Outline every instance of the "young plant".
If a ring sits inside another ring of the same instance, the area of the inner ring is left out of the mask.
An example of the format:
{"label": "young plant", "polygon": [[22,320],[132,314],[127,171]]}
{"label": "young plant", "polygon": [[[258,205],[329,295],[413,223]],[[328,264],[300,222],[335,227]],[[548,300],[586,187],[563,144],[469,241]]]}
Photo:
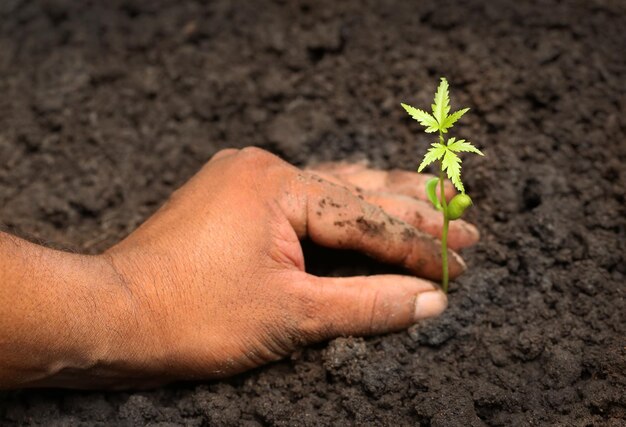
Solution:
{"label": "young plant", "polygon": [[[460,218],[464,212],[472,203],[471,198],[465,193],[465,189],[461,179],[461,160],[457,153],[466,152],[475,153],[483,156],[483,153],[474,146],[470,142],[452,137],[445,140],[444,135],[470,108],[463,108],[449,115],[450,105],[447,80],[442,77],[432,106],[432,114],[403,103],[401,105],[413,118],[426,128],[425,133],[438,133],[438,141],[431,144],[418,169],[418,173],[435,161],[439,161],[440,168],[439,177],[428,180],[426,184],[426,191],[429,199],[435,208],[443,213],[442,250],[442,265],[443,269],[442,290],[447,293],[449,280],[448,275],[447,241],[449,222]],[[461,193],[454,196],[448,204],[444,194],[444,182],[446,174],[456,188]],[[437,193],[437,184],[439,184],[439,197]]]}

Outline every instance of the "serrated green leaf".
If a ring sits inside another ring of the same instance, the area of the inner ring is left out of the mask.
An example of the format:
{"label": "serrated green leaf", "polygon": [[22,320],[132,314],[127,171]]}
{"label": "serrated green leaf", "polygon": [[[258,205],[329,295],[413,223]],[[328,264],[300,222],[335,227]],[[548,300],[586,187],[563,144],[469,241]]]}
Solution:
{"label": "serrated green leaf", "polygon": [[436,93],[432,107],[433,115],[437,121],[439,125],[440,130],[449,112],[450,108],[449,102],[448,83],[446,79],[442,77]]}
{"label": "serrated green leaf", "polygon": [[421,164],[419,165],[418,172],[420,172],[427,166],[437,160],[441,159],[447,151],[445,146],[439,143],[433,143],[431,148],[428,149]]}
{"label": "serrated green leaf", "polygon": [[419,122],[422,125],[426,127],[425,132],[430,133],[437,132],[439,128],[438,122],[436,120],[431,114],[425,111],[418,109],[406,104],[401,103],[402,106],[412,118]]}
{"label": "serrated green leaf", "polygon": [[455,122],[459,120],[468,110],[469,112],[469,108],[466,108],[459,110],[447,116],[444,121],[440,128],[443,133],[447,133],[447,129],[453,126]]}
{"label": "serrated green leaf", "polygon": [[460,177],[461,171],[461,160],[455,153],[448,149],[446,149],[445,154],[442,161],[442,170],[446,171],[448,177],[456,188],[464,194],[464,187]]}
{"label": "serrated green leaf", "polygon": [[470,143],[463,140],[454,141],[454,138],[450,138],[447,145],[448,149],[454,152],[469,152],[484,156],[482,152]]}

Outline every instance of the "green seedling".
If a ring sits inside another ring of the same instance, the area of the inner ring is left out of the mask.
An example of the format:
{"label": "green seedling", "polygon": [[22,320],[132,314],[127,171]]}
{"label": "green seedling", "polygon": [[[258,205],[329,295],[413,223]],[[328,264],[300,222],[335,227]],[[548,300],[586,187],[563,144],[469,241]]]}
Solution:
{"label": "green seedling", "polygon": [[[447,241],[449,222],[460,218],[468,207],[472,205],[472,200],[465,192],[465,188],[461,179],[461,160],[458,153],[467,152],[483,155],[481,151],[467,141],[453,137],[445,139],[444,135],[470,108],[463,108],[449,115],[450,104],[447,80],[442,77],[432,105],[432,114],[403,103],[401,104],[410,116],[425,127],[425,133],[438,133],[438,141],[431,144],[418,168],[418,172],[422,172],[424,168],[434,162],[439,161],[439,177],[428,180],[426,184],[426,191],[429,199],[435,208],[443,213],[442,250],[442,265],[443,269],[442,290],[447,293],[449,280],[448,273]],[[456,188],[460,193],[454,196],[449,203],[445,200],[444,189],[444,182],[446,174]],[[439,184],[439,197],[437,193],[437,184]]]}

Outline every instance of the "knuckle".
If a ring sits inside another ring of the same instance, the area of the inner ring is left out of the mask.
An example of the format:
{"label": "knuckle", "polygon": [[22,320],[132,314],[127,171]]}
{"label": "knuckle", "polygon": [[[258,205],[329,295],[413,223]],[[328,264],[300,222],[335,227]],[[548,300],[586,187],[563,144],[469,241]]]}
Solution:
{"label": "knuckle", "polygon": [[255,147],[250,147],[245,149],[238,155],[242,160],[237,169],[244,174],[249,181],[254,183],[257,188],[268,191],[274,191],[274,195],[281,198],[287,195],[301,193],[309,189],[306,184],[310,182],[308,175],[299,169],[273,154]]}
{"label": "knuckle", "polygon": [[246,160],[259,162],[264,161],[275,161],[279,158],[272,154],[267,151],[257,147],[250,146],[242,149],[239,153],[239,157]]}
{"label": "knuckle", "polygon": [[220,158],[226,156],[234,154],[235,154],[240,150],[233,148],[224,148],[215,153],[212,158],[217,159],[215,158]]}
{"label": "knuckle", "polygon": [[374,335],[392,330],[398,322],[398,309],[394,302],[389,299],[386,291],[382,289],[377,289],[370,292],[365,304],[363,316],[368,316],[363,319],[364,333],[368,335]]}
{"label": "knuckle", "polygon": [[324,285],[320,283],[310,283],[311,281],[307,280],[308,283],[303,283],[299,284],[294,291],[294,311],[296,328],[300,333],[305,341],[312,342],[329,336],[328,319],[325,313],[330,312],[323,298],[324,290]]}
{"label": "knuckle", "polygon": [[280,174],[286,170],[287,163],[282,160],[278,157],[271,153],[262,149],[255,147],[247,147],[239,151],[236,159],[240,172],[249,173],[257,177],[260,175],[265,179],[277,174]]}
{"label": "knuckle", "polygon": [[383,325],[381,325],[380,312],[380,303],[381,291],[377,289],[372,292],[368,302],[365,306],[369,310],[363,314],[367,317],[364,319],[365,333],[368,334],[373,334],[377,332]]}
{"label": "knuckle", "polygon": [[362,211],[363,215],[367,218],[374,220],[381,220],[384,214],[383,209],[376,205],[366,202],[361,203]]}

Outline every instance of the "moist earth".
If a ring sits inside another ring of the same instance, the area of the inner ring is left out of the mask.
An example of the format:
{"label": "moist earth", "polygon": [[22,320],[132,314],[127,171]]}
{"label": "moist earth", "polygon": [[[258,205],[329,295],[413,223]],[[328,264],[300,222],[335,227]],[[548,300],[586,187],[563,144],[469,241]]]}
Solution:
{"label": "moist earth", "polygon": [[[481,229],[482,241],[475,247],[462,252],[471,269],[451,286],[450,307],[442,316],[394,334],[370,338],[342,338],[304,349],[285,360],[224,381],[177,384],[151,391],[114,393],[50,390],[4,392],[0,396],[0,424],[60,426],[139,425],[242,426],[385,425],[457,426],[622,426],[626,424],[625,209],[626,175],[626,7],[622,1],[491,0],[249,1],[1,1],[0,8],[0,218],[6,230],[58,248],[95,253],[120,240],[142,222],[219,148],[258,145],[298,165],[322,161],[368,159],[374,167],[414,169],[429,141],[398,104],[428,106],[440,75],[452,82],[453,107],[470,106],[455,135],[469,138],[487,154],[485,158],[466,156],[464,178],[475,203],[468,217]],[[353,253],[325,251],[306,242],[308,269],[319,275],[377,274],[388,269]]]}

